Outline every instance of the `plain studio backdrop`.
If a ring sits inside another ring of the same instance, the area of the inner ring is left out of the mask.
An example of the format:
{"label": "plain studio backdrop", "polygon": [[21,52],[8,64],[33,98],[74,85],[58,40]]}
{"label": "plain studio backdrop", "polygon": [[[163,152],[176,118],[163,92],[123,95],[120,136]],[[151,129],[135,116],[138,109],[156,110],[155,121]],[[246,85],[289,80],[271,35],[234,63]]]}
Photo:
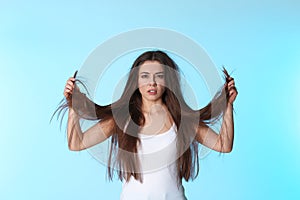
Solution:
{"label": "plain studio backdrop", "polygon": [[[108,182],[106,178],[106,166],[99,163],[88,151],[72,152],[68,150],[64,123],[60,131],[58,121],[48,122],[58,103],[62,99],[65,82],[82,64],[91,52],[99,45],[108,39],[123,32],[146,27],[154,27],[172,30],[187,36],[204,48],[215,64],[220,74],[223,64],[235,79],[239,94],[235,102],[235,134],[234,149],[230,154],[222,155],[212,152],[200,161],[200,173],[196,181],[184,183],[186,194],[189,200],[206,200],[299,199],[300,165],[300,112],[299,108],[300,96],[299,92],[300,80],[300,2],[295,0],[283,1],[209,1],[139,1],[135,0],[121,1],[0,1],[0,34],[1,100],[0,181],[0,199],[7,200],[28,199],[35,200],[44,199],[74,200],[85,199],[93,200],[106,199],[118,199],[121,191],[121,181]],[[182,70],[186,78],[197,91],[203,83],[203,79],[188,79],[193,74],[183,66]],[[122,56],[115,64],[122,64],[128,70],[136,55],[135,53]],[[109,81],[115,81],[122,76],[115,71],[116,79],[107,79],[109,87]],[[110,90],[102,90],[104,102]],[[204,91],[199,90],[198,96],[203,97]]]}

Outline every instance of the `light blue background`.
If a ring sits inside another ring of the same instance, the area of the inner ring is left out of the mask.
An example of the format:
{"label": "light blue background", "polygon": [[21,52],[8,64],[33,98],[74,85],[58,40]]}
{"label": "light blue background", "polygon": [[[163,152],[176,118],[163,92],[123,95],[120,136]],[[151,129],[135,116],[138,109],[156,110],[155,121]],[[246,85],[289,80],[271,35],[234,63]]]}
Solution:
{"label": "light blue background", "polygon": [[235,104],[235,140],[233,153],[221,156],[214,152],[201,161],[200,174],[196,180],[185,184],[187,199],[228,199],[232,200],[259,199],[300,199],[299,183],[300,179],[300,114],[299,109],[300,95],[299,91],[300,79],[300,2],[295,0],[281,1],[197,1],[140,1],[134,0],[122,1],[32,1],[0,1],[0,44],[1,88],[0,191],[0,200],[27,199],[60,199],[64,200],[95,199],[118,199],[121,188],[120,181],[108,182],[105,177],[106,168],[95,160],[87,151],[75,152],[68,151],[64,127],[59,131],[59,123],[55,121],[49,124],[50,117],[62,96],[65,81],[80,67],[91,51],[104,41],[122,32],[144,27],[157,27],[170,29],[186,35],[205,48],[218,68],[225,65],[235,78],[239,94]]}

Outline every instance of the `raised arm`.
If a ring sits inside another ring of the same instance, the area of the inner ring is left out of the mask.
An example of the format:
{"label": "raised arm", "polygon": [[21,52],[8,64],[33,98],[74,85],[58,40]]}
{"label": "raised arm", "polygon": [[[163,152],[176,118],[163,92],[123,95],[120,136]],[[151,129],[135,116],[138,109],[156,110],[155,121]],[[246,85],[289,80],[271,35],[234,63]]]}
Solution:
{"label": "raised arm", "polygon": [[[95,145],[102,142],[108,138],[113,134],[115,123],[113,119],[109,119],[104,121],[100,121],[84,132],[82,132],[80,125],[79,118],[75,111],[74,111],[72,107],[69,107],[68,120],[67,128],[68,146],[70,150],[74,151],[78,151],[86,149]],[[70,77],[72,78],[69,78],[66,84],[64,92],[64,96],[68,99],[72,93],[75,86],[74,82],[76,78]]]}
{"label": "raised arm", "polygon": [[219,152],[228,153],[232,151],[234,138],[234,129],[233,108],[233,102],[235,101],[237,94],[237,92],[233,78],[230,78],[230,80],[227,86],[229,93],[229,97],[226,109],[224,113],[221,127],[219,135],[213,130],[207,126],[198,126],[196,130],[196,140],[205,146]]}
{"label": "raised arm", "polygon": [[69,149],[73,151],[78,151],[86,149],[95,145],[102,142],[108,138],[113,134],[114,126],[114,120],[112,119],[107,120],[103,122],[100,121],[84,132],[82,132],[79,122],[79,120],[78,116],[72,108],[69,109],[68,120],[68,129],[67,127],[68,143]]}

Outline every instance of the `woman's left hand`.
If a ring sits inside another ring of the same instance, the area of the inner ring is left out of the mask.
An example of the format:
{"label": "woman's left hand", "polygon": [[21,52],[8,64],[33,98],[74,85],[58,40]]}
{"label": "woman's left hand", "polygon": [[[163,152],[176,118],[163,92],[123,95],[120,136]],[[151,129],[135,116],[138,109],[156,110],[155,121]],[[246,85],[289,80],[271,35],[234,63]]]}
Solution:
{"label": "woman's left hand", "polygon": [[228,78],[227,86],[228,94],[229,94],[228,97],[228,103],[233,104],[233,102],[234,102],[236,98],[238,93],[236,88],[235,85],[234,79],[231,77]]}

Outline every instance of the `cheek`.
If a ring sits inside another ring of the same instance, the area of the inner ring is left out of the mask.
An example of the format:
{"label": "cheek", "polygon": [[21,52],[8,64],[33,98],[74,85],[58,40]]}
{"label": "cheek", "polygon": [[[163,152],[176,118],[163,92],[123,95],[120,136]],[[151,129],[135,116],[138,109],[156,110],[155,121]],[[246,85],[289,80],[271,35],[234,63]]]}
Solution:
{"label": "cheek", "polygon": [[165,89],[165,87],[163,86],[160,87],[161,93],[164,93]]}
{"label": "cheek", "polygon": [[165,80],[159,80],[157,83],[162,86],[164,87],[165,85]]}
{"label": "cheek", "polygon": [[139,79],[138,83],[138,87],[141,87],[147,85],[147,80],[143,79]]}
{"label": "cheek", "polygon": [[144,91],[148,84],[147,83],[145,80],[139,80],[138,83],[138,87],[140,91],[140,92]]}
{"label": "cheek", "polygon": [[165,87],[165,80],[161,79],[163,80],[158,80],[156,81],[157,85],[159,85],[161,87]]}
{"label": "cheek", "polygon": [[138,85],[138,86],[140,93],[144,93],[146,90],[146,86],[148,86],[144,83],[139,82]]}

